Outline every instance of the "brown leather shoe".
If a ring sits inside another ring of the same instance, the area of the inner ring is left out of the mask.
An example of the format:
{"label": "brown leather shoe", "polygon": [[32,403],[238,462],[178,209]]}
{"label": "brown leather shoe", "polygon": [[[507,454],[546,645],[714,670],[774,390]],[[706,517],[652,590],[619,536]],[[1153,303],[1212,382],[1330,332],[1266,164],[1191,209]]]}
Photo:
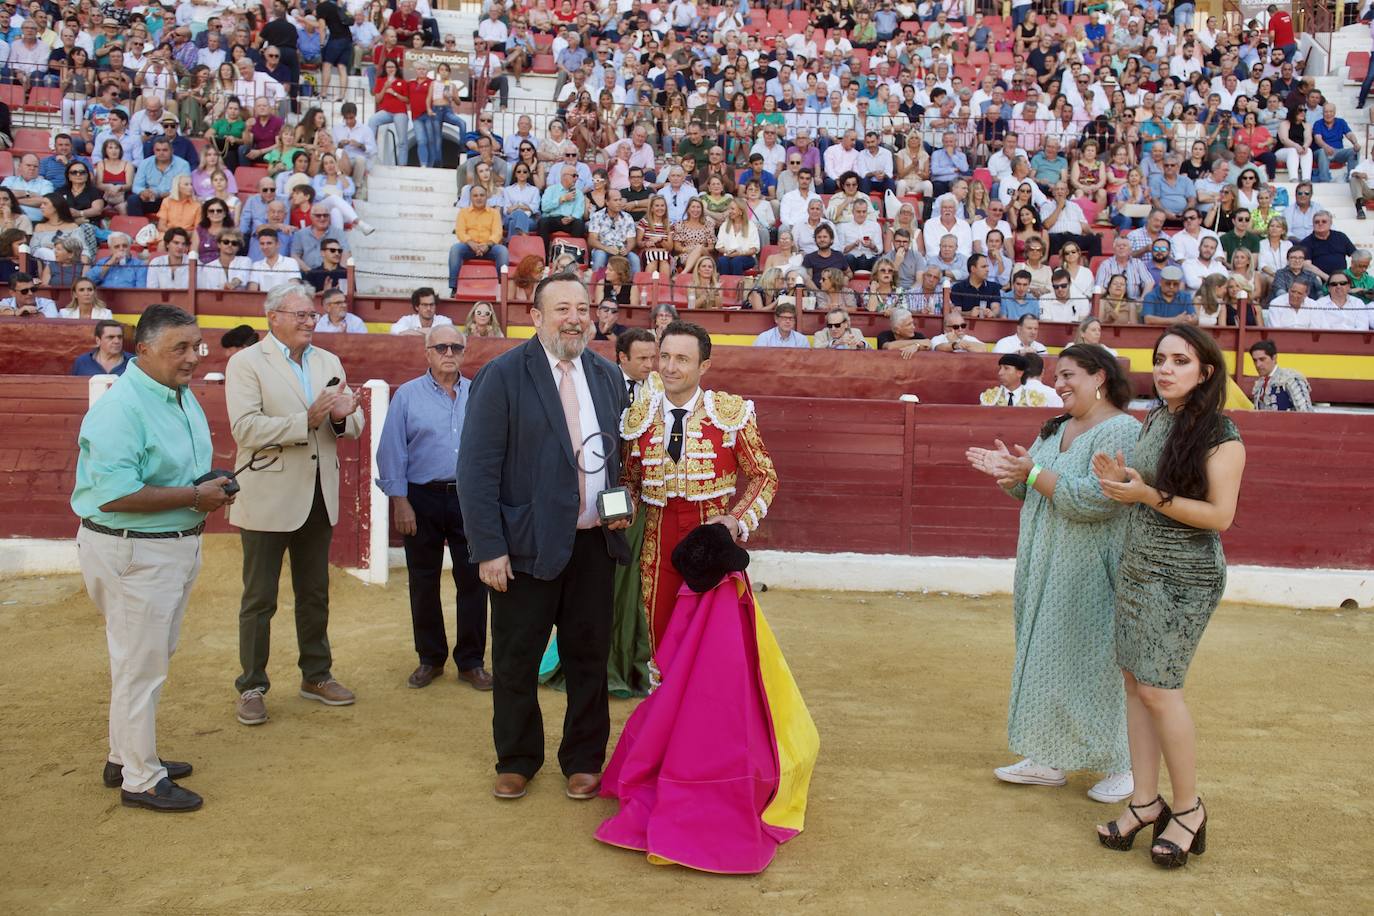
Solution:
{"label": "brown leather shoe", "polygon": [[500,773],[497,777],[493,791],[493,795],[498,799],[509,800],[518,799],[526,795],[528,779],[522,775],[515,773]]}
{"label": "brown leather shoe", "polygon": [[601,784],[601,776],[597,773],[576,773],[569,776],[567,782],[566,794],[569,798],[577,800],[587,800],[597,797]]}
{"label": "brown leather shoe", "polygon": [[314,700],[330,706],[341,706],[352,705],[355,701],[355,695],[336,680],[331,678],[322,682],[314,683],[303,681],[300,690],[300,697],[307,699]]}
{"label": "brown leather shoe", "polygon": [[411,688],[424,688],[442,675],[444,666],[434,666],[421,663],[408,678],[407,685]]}
{"label": "brown leather shoe", "polygon": [[458,680],[468,682],[475,689],[481,691],[489,691],[493,689],[493,676],[480,666],[475,668],[458,672]]}

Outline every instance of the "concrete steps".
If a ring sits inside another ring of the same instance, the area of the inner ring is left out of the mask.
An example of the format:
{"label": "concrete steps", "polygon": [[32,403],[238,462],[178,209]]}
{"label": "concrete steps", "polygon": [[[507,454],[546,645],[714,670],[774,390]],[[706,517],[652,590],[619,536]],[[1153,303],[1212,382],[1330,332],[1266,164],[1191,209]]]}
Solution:
{"label": "concrete steps", "polygon": [[359,292],[371,294],[407,295],[418,286],[431,285],[443,294],[447,292],[447,255],[453,240],[453,227],[456,214],[455,174],[452,170],[375,165],[369,175],[369,200],[356,203],[359,214],[377,229],[370,237],[353,232],[349,241],[355,262]]}

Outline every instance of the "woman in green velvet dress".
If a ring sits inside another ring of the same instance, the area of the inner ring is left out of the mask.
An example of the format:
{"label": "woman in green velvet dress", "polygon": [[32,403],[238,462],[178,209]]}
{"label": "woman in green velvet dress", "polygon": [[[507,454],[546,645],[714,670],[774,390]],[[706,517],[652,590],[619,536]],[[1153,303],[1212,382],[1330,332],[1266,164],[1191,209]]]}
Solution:
{"label": "woman in green velvet dress", "polygon": [[[1246,453],[1234,424],[1222,413],[1226,389],[1226,368],[1221,350],[1209,335],[1188,324],[1175,324],[1165,331],[1154,348],[1153,378],[1162,405],[1149,413],[1132,457],[1105,452],[1095,456],[1093,466],[1105,495],[1130,508],[1117,592],[1116,655],[1124,675],[1128,729],[1135,791],[1127,810],[1117,821],[1096,828],[1103,846],[1129,850],[1136,831],[1155,824],[1151,855],[1155,863],[1167,868],[1183,866],[1191,853],[1205,852],[1207,812],[1197,793],[1194,725],[1182,692],[1184,677],[1207,624],[1225,589],[1226,569],[1219,533],[1228,529],[1234,519]],[[1161,754],[1168,769],[1173,796],[1171,809],[1158,793]]]}
{"label": "woman in green velvet dress", "polygon": [[1064,349],[1056,368],[1056,387],[1068,412],[1048,421],[1029,451],[969,449],[970,463],[994,477],[1010,496],[1022,500],[1013,596],[1016,651],[1008,713],[1009,745],[1024,760],[995,770],[998,780],[1025,785],[1064,786],[1068,771],[1089,770],[1108,774],[1088,792],[1094,800],[1115,803],[1131,797],[1124,695],[1113,640],[1116,577],[1127,512],[1103,494],[1090,465],[1096,452],[1130,452],[1141,424],[1124,411],[1131,397],[1129,382],[1113,356],[1100,346],[1081,344]]}

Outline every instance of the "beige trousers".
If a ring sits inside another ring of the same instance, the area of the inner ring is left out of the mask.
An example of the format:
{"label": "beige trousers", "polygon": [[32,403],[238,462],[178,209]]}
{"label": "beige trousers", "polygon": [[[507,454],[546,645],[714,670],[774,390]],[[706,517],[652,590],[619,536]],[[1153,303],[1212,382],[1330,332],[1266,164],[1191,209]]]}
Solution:
{"label": "beige trousers", "polygon": [[97,533],[81,527],[77,536],[79,561],[87,591],[105,618],[112,681],[109,714],[109,761],[123,766],[123,790],[143,793],[167,776],[156,747],[156,712],[161,689],[167,677],[170,658],[175,651],[186,606],[201,565],[201,538],[151,539],[123,538]]}

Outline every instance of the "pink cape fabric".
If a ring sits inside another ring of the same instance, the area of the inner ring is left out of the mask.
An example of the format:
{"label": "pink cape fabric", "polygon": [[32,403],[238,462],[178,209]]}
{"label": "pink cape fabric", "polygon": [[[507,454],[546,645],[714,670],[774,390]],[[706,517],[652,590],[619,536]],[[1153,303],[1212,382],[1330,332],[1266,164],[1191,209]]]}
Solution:
{"label": "pink cape fabric", "polygon": [[715,873],[754,874],[769,866],[778,846],[798,831],[765,824],[761,816],[778,789],[780,769],[778,751],[760,669],[755,624],[756,606],[746,578],[734,572],[707,594],[698,594],[683,586],[657,658],[663,682],[631,715],[603,775],[601,796],[620,799],[620,812],[602,823],[595,838],[608,844],[643,851],[659,864],[672,863]]}

